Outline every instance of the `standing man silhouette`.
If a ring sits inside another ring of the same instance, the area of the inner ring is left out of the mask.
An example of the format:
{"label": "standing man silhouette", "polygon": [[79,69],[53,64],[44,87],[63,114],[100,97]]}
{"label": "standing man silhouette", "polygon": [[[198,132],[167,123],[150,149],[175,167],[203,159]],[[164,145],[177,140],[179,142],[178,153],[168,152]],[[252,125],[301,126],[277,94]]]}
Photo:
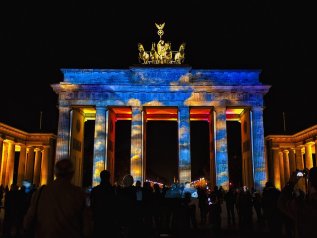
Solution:
{"label": "standing man silhouette", "polygon": [[117,231],[117,222],[116,213],[117,215],[116,208],[116,197],[114,188],[110,182],[110,173],[107,169],[100,172],[100,177],[101,181],[99,185],[93,188],[91,192],[91,205],[94,228],[93,237],[100,237],[106,233],[109,234],[113,234],[114,238]]}

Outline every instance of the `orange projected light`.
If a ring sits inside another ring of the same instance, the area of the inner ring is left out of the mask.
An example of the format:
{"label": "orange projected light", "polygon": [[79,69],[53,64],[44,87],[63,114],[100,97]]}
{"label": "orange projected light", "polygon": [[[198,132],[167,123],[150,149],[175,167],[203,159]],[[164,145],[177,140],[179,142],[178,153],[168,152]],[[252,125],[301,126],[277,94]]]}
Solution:
{"label": "orange projected light", "polygon": [[238,121],[240,120],[240,116],[244,110],[243,108],[227,108],[226,111],[226,120],[231,121]]}
{"label": "orange projected light", "polygon": [[116,120],[131,120],[132,116],[131,108],[129,107],[113,107],[115,108],[110,109],[114,112],[116,116]]}
{"label": "orange projected light", "polygon": [[177,121],[178,114],[177,113],[177,108],[158,107],[150,107],[152,108],[147,108],[145,109],[146,113],[146,119],[149,120],[158,120]]}
{"label": "orange projected light", "polygon": [[211,112],[211,108],[191,108],[190,111],[190,120],[193,121],[206,121],[210,122],[211,116],[210,117]]}

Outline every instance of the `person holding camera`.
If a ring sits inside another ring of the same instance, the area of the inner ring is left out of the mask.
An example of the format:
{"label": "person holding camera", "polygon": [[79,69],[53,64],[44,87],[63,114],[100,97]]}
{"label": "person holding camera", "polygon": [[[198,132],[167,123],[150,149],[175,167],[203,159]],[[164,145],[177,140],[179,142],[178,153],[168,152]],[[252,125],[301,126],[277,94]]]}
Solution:
{"label": "person holding camera", "polygon": [[[308,172],[304,171],[295,171],[291,176],[289,181],[286,185],[282,190],[281,194],[278,201],[278,207],[294,222],[295,228],[295,237],[317,237],[317,229],[316,225],[317,215],[317,167],[312,167]],[[303,199],[294,192],[294,188],[300,179],[308,179],[308,189],[306,197]]]}

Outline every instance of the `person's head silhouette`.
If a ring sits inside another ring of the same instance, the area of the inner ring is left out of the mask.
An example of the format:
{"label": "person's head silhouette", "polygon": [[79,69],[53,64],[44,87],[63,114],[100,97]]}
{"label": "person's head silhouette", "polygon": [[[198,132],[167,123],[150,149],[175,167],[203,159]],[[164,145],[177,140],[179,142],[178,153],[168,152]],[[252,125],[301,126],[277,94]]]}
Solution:
{"label": "person's head silhouette", "polygon": [[101,184],[102,183],[106,183],[110,181],[110,172],[107,170],[102,170],[100,173]]}
{"label": "person's head silhouette", "polygon": [[74,173],[74,170],[72,162],[70,159],[62,159],[58,161],[57,161],[55,165],[54,171],[57,178],[68,179],[70,180],[72,177]]}

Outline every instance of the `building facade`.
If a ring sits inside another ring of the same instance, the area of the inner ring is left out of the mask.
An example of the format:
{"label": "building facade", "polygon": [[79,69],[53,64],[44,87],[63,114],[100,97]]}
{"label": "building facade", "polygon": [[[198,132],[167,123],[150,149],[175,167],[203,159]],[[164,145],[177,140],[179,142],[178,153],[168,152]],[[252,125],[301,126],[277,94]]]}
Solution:
{"label": "building facade", "polygon": [[27,180],[36,185],[37,186],[45,184],[53,180],[53,170],[55,150],[56,135],[47,133],[28,133],[26,132],[7,125],[0,122],[0,184],[5,187],[15,183],[19,186],[21,186],[23,180]]}
{"label": "building facade", "polygon": [[51,85],[53,89],[59,96],[59,115],[56,154],[56,159],[71,158],[76,166],[74,181],[76,185],[81,185],[83,173],[83,165],[84,123],[88,120],[95,120],[93,164],[93,185],[99,184],[99,172],[106,168],[113,174],[115,163],[115,123],[119,120],[131,120],[131,143],[130,172],[136,180],[144,181],[147,177],[146,172],[146,133],[145,129],[147,121],[154,120],[170,120],[178,122],[178,178],[180,182],[191,181],[190,121],[195,120],[209,121],[210,147],[210,172],[211,184],[221,186],[228,190],[229,183],[227,136],[226,121],[235,120],[241,122],[242,160],[243,183],[250,187],[254,186],[261,190],[267,180],[267,164],[264,155],[263,104],[263,97],[268,91],[270,87],[259,82],[260,70],[199,70],[183,65],[142,65],[124,69],[63,69],[64,81],[58,84]]}
{"label": "building facade", "polygon": [[[316,165],[317,137],[317,125],[311,127],[297,133],[293,135],[270,135],[265,137],[268,164],[269,172],[269,180],[274,182],[275,186],[280,189],[284,187],[289,180],[291,174],[296,170],[302,170],[305,168],[309,169]],[[300,187],[305,190],[304,180],[300,180]]]}

